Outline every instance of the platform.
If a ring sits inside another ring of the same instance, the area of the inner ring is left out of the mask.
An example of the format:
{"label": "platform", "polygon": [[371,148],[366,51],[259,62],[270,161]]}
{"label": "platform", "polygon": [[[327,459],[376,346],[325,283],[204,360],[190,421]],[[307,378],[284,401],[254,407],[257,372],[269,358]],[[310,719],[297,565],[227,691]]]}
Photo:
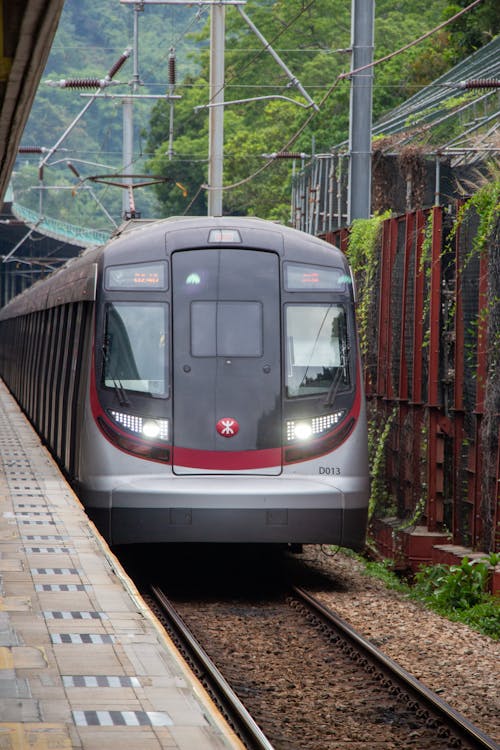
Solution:
{"label": "platform", "polygon": [[0,380],[0,747],[6,749],[65,750],[70,748],[136,750],[222,750],[243,747],[141,599],[131,581],[89,520],[51,457]]}

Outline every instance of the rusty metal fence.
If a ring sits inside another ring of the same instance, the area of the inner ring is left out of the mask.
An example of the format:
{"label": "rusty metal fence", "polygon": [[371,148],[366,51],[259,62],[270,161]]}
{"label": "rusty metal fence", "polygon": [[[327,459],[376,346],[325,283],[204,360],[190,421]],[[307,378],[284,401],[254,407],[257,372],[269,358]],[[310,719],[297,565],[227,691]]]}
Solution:
{"label": "rusty metal fence", "polygon": [[[487,552],[500,550],[500,224],[499,218],[485,246],[477,248],[478,216],[471,210],[462,216],[436,207],[409,213],[383,222],[376,259],[375,290],[370,296],[365,337],[365,382],[369,409],[373,480],[373,531],[382,551],[416,568],[420,562],[435,562],[434,546],[441,544],[459,545]],[[348,251],[349,233],[346,229],[324,234],[326,239]],[[362,296],[363,273],[359,281]]]}

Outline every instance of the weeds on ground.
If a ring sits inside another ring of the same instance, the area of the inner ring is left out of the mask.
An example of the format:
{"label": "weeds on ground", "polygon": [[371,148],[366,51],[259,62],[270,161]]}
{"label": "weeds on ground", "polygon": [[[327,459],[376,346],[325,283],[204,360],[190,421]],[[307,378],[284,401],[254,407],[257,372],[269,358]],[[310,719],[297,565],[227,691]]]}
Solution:
{"label": "weeds on ground", "polygon": [[496,640],[500,640],[500,599],[488,593],[487,588],[491,568],[500,562],[500,555],[492,553],[489,557],[479,560],[471,560],[465,556],[458,565],[443,565],[423,566],[415,576],[414,585],[411,590],[411,594],[440,614],[452,620],[461,622]]}
{"label": "weeds on ground", "polygon": [[411,584],[403,580],[394,572],[393,561],[385,560],[378,562],[363,560],[366,574],[382,580],[387,587],[407,595],[411,598],[420,601],[439,614],[453,621],[461,622],[471,628],[495,640],[500,640],[500,599],[488,593],[488,582],[492,567],[500,563],[500,554],[492,554],[480,560],[471,560],[466,557],[457,565],[440,564],[423,566],[415,575]]}

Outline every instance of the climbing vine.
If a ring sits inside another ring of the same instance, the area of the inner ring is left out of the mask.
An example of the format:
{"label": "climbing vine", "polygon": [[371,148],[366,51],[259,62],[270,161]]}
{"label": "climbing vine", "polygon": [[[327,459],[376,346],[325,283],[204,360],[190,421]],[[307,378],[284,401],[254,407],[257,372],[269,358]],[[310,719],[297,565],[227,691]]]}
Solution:
{"label": "climbing vine", "polygon": [[375,289],[380,259],[380,237],[383,222],[391,215],[389,211],[369,219],[355,219],[350,227],[347,255],[351,266],[355,275],[358,293],[357,316],[360,345],[362,356],[366,358],[369,352],[369,321],[374,318],[371,314],[374,309],[374,303],[376,298]]}
{"label": "climbing vine", "polygon": [[465,257],[463,263],[464,268],[469,263],[472,257],[487,251],[488,242],[492,237],[500,208],[500,175],[495,175],[496,168],[492,167],[492,179],[479,188],[461,207],[458,212],[456,222],[450,236],[450,241],[453,240],[459,227],[466,222],[467,216],[474,210],[479,220],[478,227],[469,252]]}
{"label": "climbing vine", "polygon": [[473,259],[486,255],[489,259],[490,269],[488,275],[490,282],[487,294],[487,304],[478,310],[476,318],[471,321],[468,332],[468,342],[465,347],[467,359],[474,367],[477,349],[477,342],[480,336],[487,335],[489,356],[488,378],[495,377],[499,369],[499,359],[500,331],[495,322],[495,312],[500,304],[499,288],[496,283],[490,283],[495,274],[495,268],[494,237],[500,209],[500,177],[496,168],[492,167],[492,179],[479,188],[459,209],[456,220],[447,240],[447,249],[449,250],[460,228],[468,224],[474,215],[477,219],[478,225],[467,253],[463,257],[458,271],[461,277]]}
{"label": "climbing vine", "polygon": [[432,251],[433,229],[434,214],[431,210],[427,217],[422,231],[423,235],[419,267],[419,272],[425,274],[425,295],[423,301],[423,309],[422,313],[424,322],[427,322],[421,347],[425,348],[429,346],[430,338],[430,294],[432,267],[431,265]]}
{"label": "climbing vine", "polygon": [[[388,496],[386,485],[386,476],[385,472],[386,466],[386,452],[392,426],[398,412],[398,407],[394,406],[390,413],[386,417],[384,426],[381,432],[379,421],[376,414],[368,423],[368,446],[370,466],[371,486],[371,491],[368,510],[368,514],[369,520],[373,518],[376,511],[387,504]],[[386,514],[388,509],[384,508]]]}
{"label": "climbing vine", "polygon": [[488,283],[486,293],[486,304],[478,310],[475,328],[477,336],[484,336],[487,355],[487,368],[484,392],[484,403],[481,427],[482,463],[481,492],[482,545],[485,550],[495,549],[495,543],[496,467],[495,457],[498,453],[498,445],[500,402],[500,213],[500,180],[497,169],[496,178],[487,183],[464,204],[460,219],[465,222],[471,214],[477,216],[478,226],[471,248],[464,261],[464,265],[476,256],[487,257],[487,269]]}

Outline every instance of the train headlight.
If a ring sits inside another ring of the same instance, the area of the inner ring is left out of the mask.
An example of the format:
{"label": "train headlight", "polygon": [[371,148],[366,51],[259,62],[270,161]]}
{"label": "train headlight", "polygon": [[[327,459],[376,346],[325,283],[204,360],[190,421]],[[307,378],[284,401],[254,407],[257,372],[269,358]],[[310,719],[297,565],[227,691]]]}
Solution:
{"label": "train headlight", "polygon": [[152,439],[160,437],[161,428],[160,423],[156,420],[147,419],[143,421],[142,432],[144,436]]}
{"label": "train headlight", "polygon": [[292,420],[286,422],[286,439],[288,443],[298,441],[305,441],[312,438],[319,437],[333,428],[343,420],[347,410],[342,410],[331,414],[298,421]]}
{"label": "train headlight", "polygon": [[169,424],[168,420],[160,419],[145,418],[116,411],[110,411],[109,413],[113,420],[130,432],[142,437],[154,440],[168,441],[169,437]]}
{"label": "train headlight", "polygon": [[303,422],[295,423],[294,432],[295,439],[300,440],[306,440],[310,438],[313,434],[312,427],[310,423]]}

